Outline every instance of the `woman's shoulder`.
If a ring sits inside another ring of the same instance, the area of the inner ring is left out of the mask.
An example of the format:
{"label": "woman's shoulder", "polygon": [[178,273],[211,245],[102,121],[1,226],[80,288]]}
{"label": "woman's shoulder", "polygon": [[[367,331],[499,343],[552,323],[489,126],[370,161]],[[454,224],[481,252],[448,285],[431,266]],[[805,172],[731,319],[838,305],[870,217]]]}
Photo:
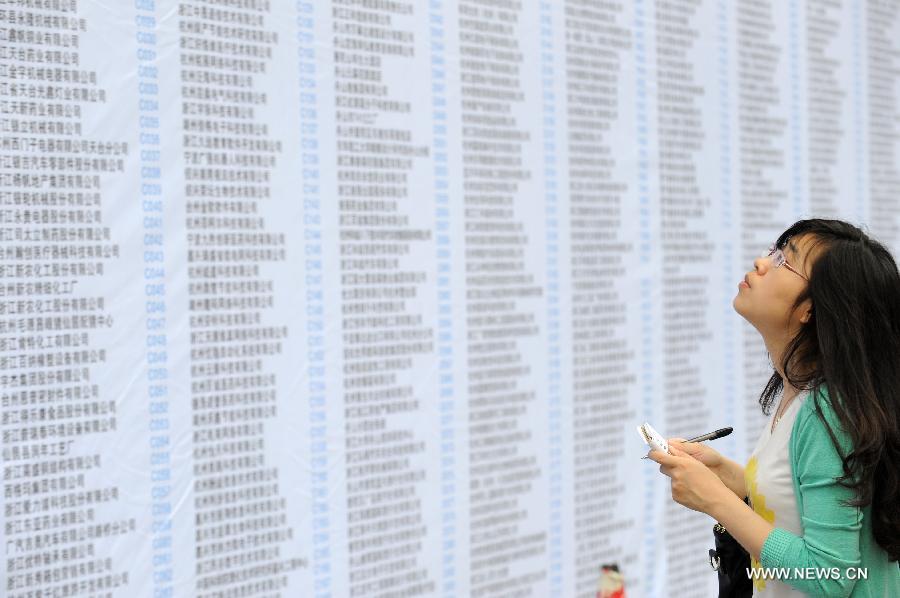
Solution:
{"label": "woman's shoulder", "polygon": [[818,419],[823,419],[830,424],[834,421],[838,421],[833,402],[834,400],[828,390],[827,386],[823,384],[813,389],[806,391],[802,399],[799,409],[798,418],[808,419],[814,416]]}
{"label": "woman's shoulder", "polygon": [[845,430],[834,408],[833,400],[837,400],[829,394],[827,386],[823,384],[807,393],[800,406],[792,431],[791,444],[804,452],[819,453],[823,458],[827,453],[835,452],[835,444],[841,447],[841,455],[846,456],[852,449],[852,442],[850,436]]}

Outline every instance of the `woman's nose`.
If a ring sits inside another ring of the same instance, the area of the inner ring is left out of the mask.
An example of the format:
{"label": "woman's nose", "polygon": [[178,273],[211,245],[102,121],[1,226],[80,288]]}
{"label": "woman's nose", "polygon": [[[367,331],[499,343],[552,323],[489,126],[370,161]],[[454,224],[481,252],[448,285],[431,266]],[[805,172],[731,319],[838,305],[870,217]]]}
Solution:
{"label": "woman's nose", "polygon": [[763,274],[767,271],[771,264],[771,259],[767,257],[759,257],[754,260],[754,266],[758,274]]}

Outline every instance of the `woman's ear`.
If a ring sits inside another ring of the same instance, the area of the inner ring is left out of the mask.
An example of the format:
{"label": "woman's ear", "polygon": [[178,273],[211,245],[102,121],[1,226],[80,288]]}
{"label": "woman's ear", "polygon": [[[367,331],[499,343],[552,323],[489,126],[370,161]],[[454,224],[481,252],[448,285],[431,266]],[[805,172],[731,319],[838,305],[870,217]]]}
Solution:
{"label": "woman's ear", "polygon": [[811,318],[813,314],[812,306],[805,308],[801,316],[800,321],[802,324],[806,324]]}
{"label": "woman's ear", "polygon": [[810,298],[806,298],[797,308],[796,313],[800,313],[799,322],[803,325],[807,324],[813,315],[813,306],[812,302]]}

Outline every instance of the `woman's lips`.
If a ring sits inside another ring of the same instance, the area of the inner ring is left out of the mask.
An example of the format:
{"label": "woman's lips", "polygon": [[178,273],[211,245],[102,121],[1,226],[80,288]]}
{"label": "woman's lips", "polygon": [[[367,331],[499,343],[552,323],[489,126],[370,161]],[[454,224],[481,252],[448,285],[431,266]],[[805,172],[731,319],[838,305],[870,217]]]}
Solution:
{"label": "woman's lips", "polygon": [[747,276],[745,276],[744,280],[741,281],[738,286],[740,287],[745,286],[748,288],[750,287]]}

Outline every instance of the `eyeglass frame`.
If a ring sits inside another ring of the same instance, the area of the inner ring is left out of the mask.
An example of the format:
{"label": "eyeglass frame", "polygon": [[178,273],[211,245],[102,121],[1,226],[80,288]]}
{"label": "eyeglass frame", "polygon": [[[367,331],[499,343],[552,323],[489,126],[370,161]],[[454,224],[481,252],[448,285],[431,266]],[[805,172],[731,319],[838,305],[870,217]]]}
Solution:
{"label": "eyeglass frame", "polygon": [[764,257],[769,258],[773,265],[773,268],[776,269],[782,265],[792,272],[809,282],[809,278],[804,275],[788,263],[784,255],[783,250],[773,245],[770,248],[768,252]]}

